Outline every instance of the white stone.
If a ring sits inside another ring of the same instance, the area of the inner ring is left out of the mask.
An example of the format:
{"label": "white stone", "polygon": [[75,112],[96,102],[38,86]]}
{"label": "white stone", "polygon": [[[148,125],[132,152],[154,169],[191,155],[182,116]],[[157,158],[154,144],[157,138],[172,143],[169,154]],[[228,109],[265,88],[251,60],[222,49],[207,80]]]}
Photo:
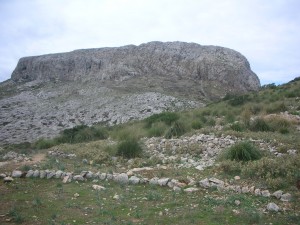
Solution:
{"label": "white stone", "polygon": [[209,188],[211,186],[208,179],[209,178],[205,178],[205,179],[199,181],[199,185],[204,188]]}
{"label": "white stone", "polygon": [[157,181],[160,186],[166,186],[168,182],[170,179],[168,178],[162,178]]}
{"label": "white stone", "polygon": [[241,179],[240,176],[235,176],[234,179],[236,180],[240,180]]}
{"label": "white stone", "polygon": [[282,201],[287,202],[291,200],[292,199],[292,195],[289,193],[285,193],[287,194],[282,194],[281,198],[279,199]]}
{"label": "white stone", "polygon": [[265,191],[261,191],[261,196],[266,197],[270,197],[271,194],[270,193],[268,190],[263,190]]}
{"label": "white stone", "polygon": [[155,177],[151,179],[150,178],[149,183],[151,185],[157,185],[158,183],[159,178]]}
{"label": "white stone", "polygon": [[8,176],[9,177],[5,177],[4,180],[3,178],[4,182],[8,182],[6,183],[11,182],[14,180],[13,178]]}
{"label": "white stone", "polygon": [[101,191],[102,190],[106,190],[106,188],[100,185],[92,185],[92,188],[95,190]]}
{"label": "white stone", "polygon": [[42,170],[41,170],[39,174],[39,175],[41,179],[45,178],[47,174],[46,171]]}
{"label": "white stone", "polygon": [[99,176],[100,181],[101,180],[105,180],[107,175],[105,174],[107,173],[101,173]]}
{"label": "white stone", "polygon": [[256,197],[257,196],[260,196],[261,194],[261,193],[260,189],[255,189],[254,193]]}
{"label": "white stone", "polygon": [[272,202],[267,205],[267,210],[269,211],[278,212],[280,208],[278,207],[279,206]]}
{"label": "white stone", "polygon": [[133,176],[129,178],[129,183],[132,184],[138,184],[140,182],[140,178],[136,177],[137,176]]}
{"label": "white stone", "polygon": [[223,181],[216,178],[211,178],[208,180],[214,184],[223,186],[224,184],[224,182]]}
{"label": "white stone", "polygon": [[129,182],[128,175],[125,173],[120,173],[122,174],[118,174],[115,178],[115,181],[121,184],[128,184]]}
{"label": "white stone", "polygon": [[283,191],[279,190],[275,192],[271,195],[277,198],[278,199],[280,199],[283,193]]}
{"label": "white stone", "polygon": [[181,192],[181,188],[176,186],[174,186],[173,189],[173,191],[177,192]]}
{"label": "white stone", "polygon": [[33,176],[34,172],[33,170],[29,170],[26,175],[26,178],[29,178]]}
{"label": "white stone", "polygon": [[62,177],[63,171],[59,170],[57,172],[56,170],[55,177],[56,178],[58,179]]}
{"label": "white stone", "polygon": [[34,179],[35,178],[40,177],[40,171],[39,170],[35,170],[33,174]]}
{"label": "white stone", "polygon": [[189,188],[184,189],[184,192],[190,193],[195,192],[200,190],[197,188],[191,187]]}
{"label": "white stone", "polygon": [[85,180],[83,176],[81,175],[75,175],[74,177],[73,175],[73,180],[78,181],[84,181]]}
{"label": "white stone", "polygon": [[22,171],[16,170],[15,169],[12,173],[12,177],[15,178],[20,178],[22,175]]}

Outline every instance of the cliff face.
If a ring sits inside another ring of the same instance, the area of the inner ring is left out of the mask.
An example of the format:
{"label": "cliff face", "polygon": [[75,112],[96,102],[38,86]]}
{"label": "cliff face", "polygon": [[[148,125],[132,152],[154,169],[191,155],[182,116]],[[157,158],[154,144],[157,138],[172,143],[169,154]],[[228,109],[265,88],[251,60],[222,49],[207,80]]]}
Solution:
{"label": "cliff face", "polygon": [[193,43],[171,42],[166,43],[156,42],[151,42],[137,46],[126,46],[118,48],[107,48],[78,50],[67,53],[54,54],[21,58],[13,73],[11,79],[0,84],[0,144],[9,143],[17,143],[36,140],[42,137],[50,138],[56,136],[60,131],[81,124],[91,125],[97,123],[101,123],[110,125],[122,123],[137,119],[141,119],[166,110],[181,110],[203,106],[207,101],[223,97],[226,93],[245,92],[258,89],[260,85],[258,78],[251,70],[247,59],[239,53],[230,49],[212,46],[203,46]]}
{"label": "cliff face", "polygon": [[79,81],[102,80],[125,80],[133,77],[152,76],[156,76],[170,78],[192,79],[198,81],[214,81],[220,84],[229,90],[240,91],[256,90],[259,86],[259,79],[251,70],[247,59],[239,53],[233,50],[221,47],[211,46],[202,46],[198,44],[191,43],[173,42],[161,43],[163,42],[152,42],[138,46],[133,45],[116,48],[107,48],[80,50],[64,53],[22,58],[18,64],[12,75],[12,80],[17,81],[31,81],[35,80],[46,81]]}

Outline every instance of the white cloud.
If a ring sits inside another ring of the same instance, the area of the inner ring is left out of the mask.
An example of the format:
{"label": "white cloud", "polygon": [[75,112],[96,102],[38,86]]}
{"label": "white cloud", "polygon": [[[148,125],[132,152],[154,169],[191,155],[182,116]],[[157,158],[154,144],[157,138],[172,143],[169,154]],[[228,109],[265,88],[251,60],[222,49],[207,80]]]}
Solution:
{"label": "white cloud", "polygon": [[270,1],[248,0],[241,1],[237,0],[180,0],[176,1],[166,0],[35,0],[28,1],[15,0],[0,1],[0,81],[9,78],[20,57],[26,56],[68,51],[83,48],[91,48],[111,46],[120,46],[130,44],[139,44],[151,41],[179,41],[194,42],[204,45],[218,45],[231,48],[241,52],[248,58],[253,69],[258,75],[263,83],[270,82],[287,82],[293,74],[299,74],[300,66],[300,53],[299,49],[300,35],[298,27],[300,23],[300,16],[297,10],[300,6],[297,0],[276,0]]}

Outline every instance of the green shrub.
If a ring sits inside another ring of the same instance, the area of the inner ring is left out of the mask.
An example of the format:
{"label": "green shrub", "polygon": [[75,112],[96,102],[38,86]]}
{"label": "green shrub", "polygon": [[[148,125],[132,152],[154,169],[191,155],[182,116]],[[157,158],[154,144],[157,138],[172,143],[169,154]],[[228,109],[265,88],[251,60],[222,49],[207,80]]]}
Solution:
{"label": "green shrub", "polygon": [[39,149],[47,149],[52,147],[56,145],[57,145],[56,141],[52,140],[46,140],[42,138],[43,139],[40,139],[34,143],[33,147]]}
{"label": "green shrub", "polygon": [[176,122],[170,127],[165,136],[165,138],[168,138],[169,139],[173,137],[178,137],[182,135],[186,132],[186,128],[182,122],[176,121],[178,122]]}
{"label": "green shrub", "polygon": [[152,124],[158,122],[163,122],[168,125],[172,125],[171,124],[179,119],[179,115],[177,113],[171,112],[163,112],[159,114],[155,114],[145,119],[146,125],[146,127],[151,127]]}
{"label": "green shrub", "polygon": [[274,113],[283,112],[288,110],[287,106],[283,103],[285,102],[278,102],[280,103],[276,103],[272,104],[266,108],[266,112],[270,114],[270,113]]}
{"label": "green shrub", "polygon": [[245,104],[248,100],[249,102],[249,95],[239,95],[241,96],[237,96],[233,98],[228,101],[229,105],[234,106],[239,106]]}
{"label": "green shrub", "polygon": [[241,171],[242,176],[252,178],[259,178],[263,180],[267,185],[275,189],[280,188],[288,187],[289,185],[293,185],[298,178],[300,171],[300,155],[296,154],[298,155],[292,156],[285,156],[273,158],[265,157],[257,161],[250,162],[242,168],[242,173]]}
{"label": "green shrub", "polygon": [[230,125],[230,128],[235,131],[240,132],[244,131],[245,129],[243,125],[241,123],[237,122],[238,123],[234,123]]}
{"label": "green shrub", "polygon": [[193,129],[200,129],[204,126],[203,125],[200,121],[193,121],[191,126],[192,126]]}
{"label": "green shrub", "polygon": [[117,155],[126,158],[133,158],[141,156],[142,152],[142,148],[138,142],[137,140],[133,139],[129,139],[124,141],[123,141],[118,145],[117,150]]}
{"label": "green shrub", "polygon": [[243,142],[241,142],[234,145],[227,149],[224,154],[225,159],[240,161],[246,161],[257,160],[261,158],[261,152],[251,143],[247,141]]}
{"label": "green shrub", "polygon": [[149,128],[148,133],[148,137],[157,137],[162,136],[165,132],[167,128],[167,125],[165,123],[161,122],[156,122],[151,125],[151,128]]}
{"label": "green shrub", "polygon": [[78,143],[91,141],[96,140],[106,139],[107,137],[107,133],[106,129],[103,128],[89,127],[85,125],[81,125],[73,128],[64,130],[61,135],[56,140],[60,143]]}
{"label": "green shrub", "polygon": [[237,175],[241,173],[241,170],[242,166],[240,162],[234,161],[234,162],[230,160],[224,160],[219,164],[219,168],[224,172],[229,175]]}
{"label": "green shrub", "polygon": [[256,118],[255,120],[250,123],[250,125],[249,129],[252,131],[259,132],[257,131],[265,132],[272,131],[272,128],[271,127],[264,119],[260,118]]}

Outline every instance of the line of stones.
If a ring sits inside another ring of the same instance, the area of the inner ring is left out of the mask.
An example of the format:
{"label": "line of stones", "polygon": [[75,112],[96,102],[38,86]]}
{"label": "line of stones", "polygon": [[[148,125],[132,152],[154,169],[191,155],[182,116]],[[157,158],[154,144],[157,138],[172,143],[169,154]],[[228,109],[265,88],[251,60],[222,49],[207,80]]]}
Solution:
{"label": "line of stones", "polygon": [[137,177],[130,171],[127,173],[99,173],[101,172],[94,173],[90,171],[83,171],[77,175],[73,175],[73,173],[68,172],[64,172],[60,170],[56,171],[46,170],[30,170],[26,172],[18,170],[14,170],[11,174],[0,174],[0,178],[1,178],[6,182],[12,182],[14,178],[31,178],[52,179],[50,178],[62,179],[62,183],[68,183],[74,181],[84,181],[88,179],[111,180],[117,182],[121,184],[146,184],[164,186],[171,188],[176,192],[184,191],[189,193],[194,192],[200,190],[196,186],[207,189],[210,188],[217,188],[219,192],[228,191],[232,191],[238,193],[245,193],[254,194],[255,196],[259,196],[268,197],[273,196],[282,201],[290,201],[292,197],[291,194],[287,193],[283,194],[283,191],[279,190],[272,194],[267,190],[261,190],[258,188],[245,186],[233,185],[228,184],[223,181],[216,178],[207,178],[203,179],[198,182],[190,178],[188,183],[181,182],[175,179],[165,178],[161,178],[155,177],[150,179],[142,177]]}

